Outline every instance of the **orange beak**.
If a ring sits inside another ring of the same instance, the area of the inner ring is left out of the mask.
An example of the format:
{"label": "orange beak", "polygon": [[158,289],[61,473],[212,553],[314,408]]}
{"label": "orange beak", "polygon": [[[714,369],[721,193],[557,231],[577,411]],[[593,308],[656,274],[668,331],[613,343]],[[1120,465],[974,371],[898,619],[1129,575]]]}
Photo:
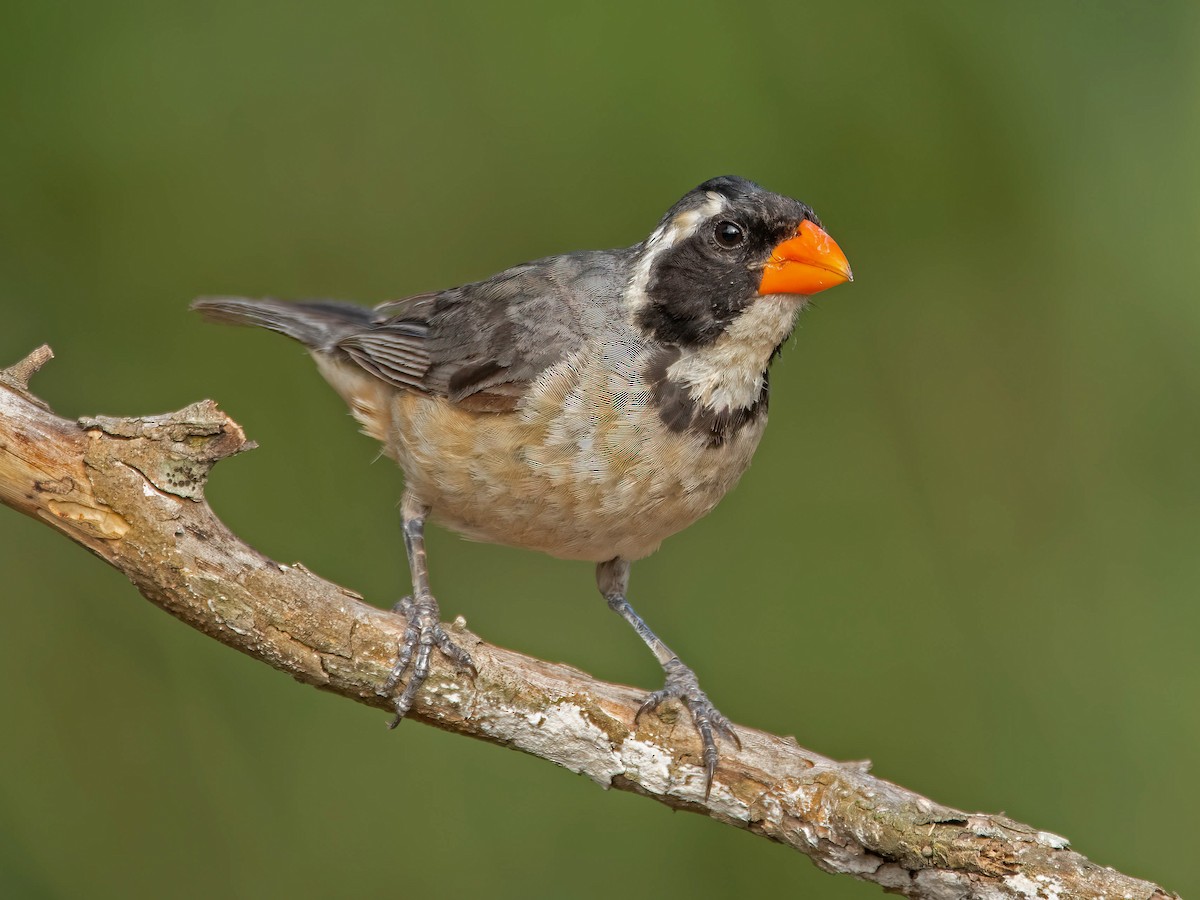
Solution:
{"label": "orange beak", "polygon": [[847,281],[853,281],[852,273],[846,257],[833,239],[811,221],[805,220],[800,224],[795,237],[784,240],[776,246],[763,271],[758,290],[759,295],[780,294],[794,294],[811,295]]}

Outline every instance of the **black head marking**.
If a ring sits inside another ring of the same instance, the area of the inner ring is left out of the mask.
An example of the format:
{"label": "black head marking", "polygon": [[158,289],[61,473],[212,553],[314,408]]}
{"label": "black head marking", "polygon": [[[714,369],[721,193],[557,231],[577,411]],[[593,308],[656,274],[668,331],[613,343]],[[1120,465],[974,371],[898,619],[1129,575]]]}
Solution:
{"label": "black head marking", "polygon": [[698,347],[714,342],[732,321],[758,297],[757,288],[763,268],[775,246],[793,234],[804,219],[820,224],[814,212],[803,203],[768,191],[748,180],[724,175],[705,182],[683,197],[664,217],[658,230],[669,235],[671,224],[689,213],[706,215],[686,236],[679,236],[671,246],[661,247],[649,241],[641,252],[654,254],[645,290],[649,301],[639,312],[639,325],[658,341],[675,346]]}

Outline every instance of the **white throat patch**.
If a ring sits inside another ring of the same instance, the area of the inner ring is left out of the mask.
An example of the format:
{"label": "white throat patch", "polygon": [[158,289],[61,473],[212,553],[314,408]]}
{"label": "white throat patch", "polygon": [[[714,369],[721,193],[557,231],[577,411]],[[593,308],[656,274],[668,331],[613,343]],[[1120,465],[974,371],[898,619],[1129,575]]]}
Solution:
{"label": "white throat patch", "polygon": [[749,408],[759,399],[763,386],[763,375],[774,351],[793,330],[797,315],[803,304],[799,297],[792,295],[769,295],[759,297],[739,315],[713,344],[694,350],[685,351],[683,356],[666,370],[668,379],[686,388],[690,397],[698,403],[717,411]]}

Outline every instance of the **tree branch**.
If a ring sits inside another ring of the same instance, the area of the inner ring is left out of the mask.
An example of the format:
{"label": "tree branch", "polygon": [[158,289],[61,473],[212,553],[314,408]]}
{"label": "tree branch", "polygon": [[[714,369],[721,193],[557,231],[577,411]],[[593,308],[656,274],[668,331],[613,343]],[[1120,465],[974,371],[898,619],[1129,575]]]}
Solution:
{"label": "tree branch", "polygon": [[[643,691],[595,680],[581,671],[486,644],[468,631],[460,618],[453,626],[479,669],[474,680],[438,658],[410,716],[417,720],[544,758],[597,781],[740,827],[801,851],[827,872],[850,874],[906,896],[921,898],[1165,898],[1173,896],[1157,886],[1091,863],[1057,837],[1000,816],[962,813],[870,775],[864,763],[839,763],[797,746],[796,741],[739,726],[743,750],[724,754],[706,803],[698,741],[686,713],[673,704],[634,722]],[[57,529],[127,575],[145,597],[193,627],[304,682],[381,709],[392,708],[383,690],[405,623],[401,616],[366,605],[358,595],[321,579],[301,566],[275,563],[242,542],[217,519],[202,497],[207,474],[217,461],[252,447],[239,427],[208,400],[161,417],[61,419],[28,391],[28,380],[53,354],[45,346],[0,374],[0,502]]]}

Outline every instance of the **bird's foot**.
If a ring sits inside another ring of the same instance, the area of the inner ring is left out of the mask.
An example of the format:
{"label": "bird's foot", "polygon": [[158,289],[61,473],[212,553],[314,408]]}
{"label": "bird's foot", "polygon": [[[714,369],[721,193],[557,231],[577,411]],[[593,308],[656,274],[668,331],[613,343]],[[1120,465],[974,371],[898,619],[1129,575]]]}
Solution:
{"label": "bird's foot", "polygon": [[407,623],[396,660],[391,673],[384,686],[385,693],[392,693],[408,671],[409,675],[404,689],[393,701],[396,715],[389,727],[394,728],[402,721],[414,702],[416,694],[430,673],[430,654],[435,646],[460,669],[474,676],[477,672],[469,654],[452,640],[440,623],[439,606],[431,594],[419,594],[415,597],[405,597],[394,606],[392,610],[406,616]]}
{"label": "bird's foot", "polygon": [[650,694],[640,707],[635,717],[635,722],[645,713],[653,711],[666,700],[677,699],[687,708],[691,715],[703,747],[703,758],[705,773],[705,800],[708,799],[719,756],[715,739],[718,734],[732,742],[740,751],[741,742],[728,719],[719,712],[700,688],[694,672],[675,657],[664,666],[667,677],[663,688]]}

